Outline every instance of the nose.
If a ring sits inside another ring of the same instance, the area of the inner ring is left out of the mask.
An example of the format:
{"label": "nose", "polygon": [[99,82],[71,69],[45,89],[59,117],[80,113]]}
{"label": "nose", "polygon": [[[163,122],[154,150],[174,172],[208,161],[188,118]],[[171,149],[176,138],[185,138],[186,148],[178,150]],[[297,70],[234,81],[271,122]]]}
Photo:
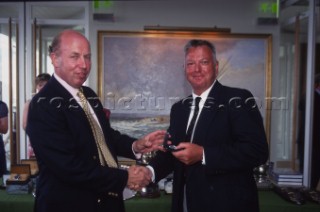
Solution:
{"label": "nose", "polygon": [[79,62],[78,60],[79,64],[80,67],[85,69],[87,67],[86,60],[83,56],[81,57],[79,57]]}
{"label": "nose", "polygon": [[196,62],[195,68],[196,73],[197,72],[201,70],[201,63],[199,62],[197,64]]}

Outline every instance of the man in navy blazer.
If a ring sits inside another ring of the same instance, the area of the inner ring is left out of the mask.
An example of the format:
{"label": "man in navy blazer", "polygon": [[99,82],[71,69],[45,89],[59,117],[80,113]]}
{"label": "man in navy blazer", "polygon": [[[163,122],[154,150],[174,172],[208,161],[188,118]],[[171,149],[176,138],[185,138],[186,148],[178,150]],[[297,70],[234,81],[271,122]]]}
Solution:
{"label": "man in navy blazer", "polygon": [[[268,158],[268,147],[262,118],[252,94],[247,90],[223,86],[216,80],[219,65],[216,56],[215,48],[210,42],[203,40],[190,40],[185,47],[185,75],[193,90],[193,94],[174,104],[171,109],[169,131],[171,144],[176,146],[177,151],[159,152],[149,164],[153,168],[156,182],[165,177],[173,171],[173,177],[172,212],[214,212],[233,212],[237,211],[254,212],[259,212],[258,194],[253,172],[254,168],[266,162]],[[194,112],[194,101],[195,97],[201,97],[197,119],[191,138],[186,141],[186,132]]]}
{"label": "man in navy blazer", "polygon": [[94,91],[83,85],[89,75],[91,66],[91,55],[89,42],[81,33],[71,30],[66,30],[55,36],[50,49],[50,55],[55,72],[44,88],[34,96],[30,104],[27,126],[27,132],[30,138],[39,166],[39,176],[37,184],[35,204],[35,211],[40,212],[107,212],[121,212],[125,211],[122,194],[125,187],[138,190],[147,185],[151,179],[151,172],[145,167],[132,166],[127,170],[121,169],[107,165],[102,165],[95,139],[91,126],[77,96],[78,91],[82,88],[92,114],[98,122],[103,132],[108,147],[114,159],[118,155],[135,159],[137,154],[151,151],[156,149],[162,141],[165,131],[155,131],[138,140],[120,133],[112,129],[106,117],[101,103]]}

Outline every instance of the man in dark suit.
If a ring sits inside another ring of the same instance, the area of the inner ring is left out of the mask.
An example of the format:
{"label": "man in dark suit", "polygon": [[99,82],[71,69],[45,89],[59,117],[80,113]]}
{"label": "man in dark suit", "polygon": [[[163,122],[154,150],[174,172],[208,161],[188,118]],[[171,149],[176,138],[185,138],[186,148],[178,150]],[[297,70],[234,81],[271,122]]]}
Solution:
{"label": "man in dark suit", "polygon": [[[313,111],[313,123],[312,142],[311,175],[310,188],[316,189],[319,184],[320,187],[320,129],[319,131],[320,123],[320,112],[319,107],[320,109],[320,72],[314,76],[314,88]],[[303,172],[304,162],[304,149],[305,144],[304,140],[305,132],[305,121],[306,97],[307,96],[303,95],[299,102],[299,121],[300,119],[298,130],[298,136],[297,141],[298,147],[299,167],[301,172]]]}
{"label": "man in dark suit", "polygon": [[[0,100],[0,178],[2,178],[4,174],[5,174],[8,172],[7,167],[6,154],[5,147],[3,139],[2,134],[6,134],[8,131],[8,108],[6,103]],[[1,181],[0,183],[2,183]]]}
{"label": "man in dark suit", "polygon": [[319,111],[320,105],[320,73],[319,73],[315,75],[315,89],[314,96],[313,117],[313,129],[312,148],[312,152],[311,173],[311,188],[318,189],[320,188],[320,177],[320,129],[319,131],[320,125],[320,109]]}
{"label": "man in dark suit", "polygon": [[[180,212],[184,211],[191,212],[210,212],[214,211],[221,212],[232,212],[236,211],[255,212],[259,211],[258,194],[253,174],[253,169],[267,161],[268,155],[268,147],[262,117],[251,93],[247,90],[223,86],[216,79],[219,67],[214,46],[210,42],[203,40],[192,40],[185,46],[185,72],[187,80],[191,84],[193,91],[192,95],[174,104],[171,109],[169,133],[171,134],[170,141],[172,145],[176,145],[177,151],[159,152],[149,164],[153,169],[156,182],[165,177],[173,171],[173,179],[172,212]],[[194,99],[200,96],[199,112],[195,112],[197,107]],[[195,118],[195,127],[191,129],[193,113],[199,113]],[[191,137],[187,138],[189,130]]]}
{"label": "man in dark suit", "polygon": [[[132,189],[139,190],[150,182],[151,172],[145,167],[132,166],[127,170],[117,168],[116,155],[133,158],[138,154],[157,149],[163,138],[164,131],[155,131],[138,140],[122,134],[112,129],[106,117],[101,103],[94,91],[83,85],[89,74],[91,66],[91,53],[89,41],[80,33],[72,30],[65,30],[55,37],[50,48],[50,55],[55,72],[44,88],[34,96],[30,104],[28,118],[27,131],[33,146],[39,166],[39,175],[37,186],[35,204],[35,212],[68,212],[72,211],[81,212],[121,212],[125,210],[123,200],[123,191],[126,186]],[[84,93],[85,98],[81,98],[80,92]],[[104,138],[105,142],[98,142]],[[91,124],[95,122],[99,125]]]}

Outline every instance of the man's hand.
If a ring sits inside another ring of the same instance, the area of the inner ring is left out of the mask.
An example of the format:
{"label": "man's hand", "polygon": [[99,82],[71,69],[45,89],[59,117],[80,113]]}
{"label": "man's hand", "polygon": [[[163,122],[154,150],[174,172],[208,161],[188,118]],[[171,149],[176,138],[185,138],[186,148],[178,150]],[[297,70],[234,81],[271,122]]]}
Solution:
{"label": "man's hand", "polygon": [[139,166],[133,165],[128,169],[128,178],[127,187],[131,189],[136,191],[140,190],[144,187],[148,185],[151,181],[152,175],[151,171],[147,168],[143,166]]}
{"label": "man's hand", "polygon": [[133,149],[135,153],[145,153],[154,151],[159,150],[164,151],[163,147],[162,146],[163,141],[166,131],[162,130],[158,130],[146,135],[146,136],[140,139],[135,141],[133,144]]}
{"label": "man's hand", "polygon": [[183,163],[187,165],[191,165],[199,161],[202,161],[203,155],[203,147],[193,143],[185,142],[181,142],[176,148],[181,150],[174,152],[171,153],[179,160]]}

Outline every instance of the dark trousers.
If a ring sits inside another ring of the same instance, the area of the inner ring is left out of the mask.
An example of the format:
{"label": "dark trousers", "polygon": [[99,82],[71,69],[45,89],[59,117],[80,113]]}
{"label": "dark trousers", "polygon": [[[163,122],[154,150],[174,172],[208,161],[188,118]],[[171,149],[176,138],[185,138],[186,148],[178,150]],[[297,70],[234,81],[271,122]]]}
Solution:
{"label": "dark trousers", "polygon": [[2,177],[7,171],[6,157],[5,152],[4,144],[1,134],[0,136],[0,177]]}

